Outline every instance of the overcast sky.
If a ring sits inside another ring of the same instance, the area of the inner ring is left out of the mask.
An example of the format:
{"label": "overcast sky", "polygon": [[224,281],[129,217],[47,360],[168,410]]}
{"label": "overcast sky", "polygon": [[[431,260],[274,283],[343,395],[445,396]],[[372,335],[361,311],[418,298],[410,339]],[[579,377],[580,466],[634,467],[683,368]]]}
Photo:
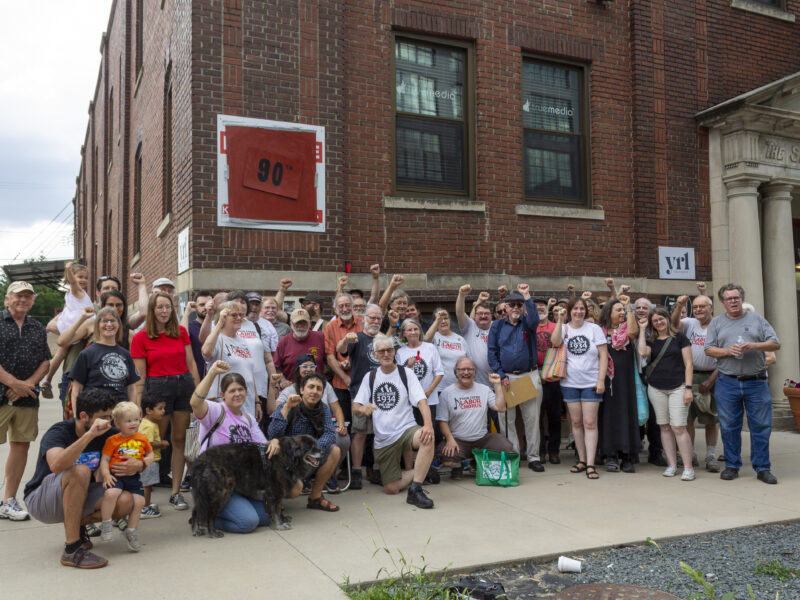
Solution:
{"label": "overcast sky", "polygon": [[112,0],[27,0],[23,2],[0,1],[0,149],[0,265],[16,263],[42,254],[51,259],[72,257],[72,200],[80,164],[80,149],[84,139],[88,121],[88,107],[94,91],[100,66],[100,41],[108,22]]}

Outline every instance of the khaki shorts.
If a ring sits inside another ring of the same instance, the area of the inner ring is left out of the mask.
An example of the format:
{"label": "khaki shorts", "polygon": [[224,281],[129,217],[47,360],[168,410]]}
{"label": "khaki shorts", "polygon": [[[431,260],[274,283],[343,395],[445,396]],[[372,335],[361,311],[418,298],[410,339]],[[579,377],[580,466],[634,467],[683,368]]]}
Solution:
{"label": "khaki shorts", "polygon": [[[0,444],[5,443],[8,437],[11,442],[31,442],[35,440],[38,434],[38,407],[18,407],[6,404],[0,407]],[[10,436],[7,435],[10,428]]]}
{"label": "khaki shorts", "polygon": [[369,435],[374,433],[372,420],[372,416],[358,415],[353,414],[352,416],[351,433],[356,434],[362,434]]}
{"label": "khaki shorts", "polygon": [[699,391],[699,384],[709,377],[711,373],[694,373],[692,390],[693,394],[693,403],[689,406],[688,419],[689,424],[696,421],[704,425],[713,425],[719,422],[714,394],[714,386],[708,393],[704,394]]}
{"label": "khaki shorts", "polygon": [[414,449],[412,444],[415,433],[422,428],[416,424],[406,430],[397,441],[390,445],[374,451],[375,462],[379,464],[383,485],[401,479],[402,475],[402,460],[404,451]]}

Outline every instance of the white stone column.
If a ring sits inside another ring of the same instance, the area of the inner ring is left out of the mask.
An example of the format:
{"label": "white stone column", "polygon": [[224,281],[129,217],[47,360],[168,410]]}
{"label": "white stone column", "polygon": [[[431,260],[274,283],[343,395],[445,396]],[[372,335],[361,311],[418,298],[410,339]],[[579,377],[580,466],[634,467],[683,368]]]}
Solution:
{"label": "white stone column", "polygon": [[[782,392],[783,383],[786,378],[796,379],[800,372],[800,344],[798,340],[796,283],[791,202],[793,185],[784,183],[772,183],[763,187],[763,256],[765,303],[765,315],[775,330],[781,342],[781,350],[777,352],[777,363],[768,370],[774,408],[788,409],[788,403]],[[750,291],[745,288],[748,299]]]}
{"label": "white stone column", "polygon": [[751,303],[760,314],[764,314],[764,304],[758,198],[758,187],[762,182],[754,178],[742,178],[725,181],[728,202],[729,230],[730,283],[740,284],[745,290],[747,301]]}

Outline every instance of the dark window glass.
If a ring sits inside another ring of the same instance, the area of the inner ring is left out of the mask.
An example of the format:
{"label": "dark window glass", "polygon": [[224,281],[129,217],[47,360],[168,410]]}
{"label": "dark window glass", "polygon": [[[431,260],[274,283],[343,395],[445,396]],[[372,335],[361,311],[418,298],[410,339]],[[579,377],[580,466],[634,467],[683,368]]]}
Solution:
{"label": "dark window glass", "polygon": [[576,202],[586,202],[586,192],[584,179],[587,142],[585,138],[586,128],[582,118],[583,86],[583,72],[581,68],[529,60],[523,62],[523,100],[522,109],[524,132],[524,171],[525,195],[532,198]]}
{"label": "dark window glass", "polygon": [[443,47],[414,40],[397,39],[395,43],[395,98],[396,112],[395,183],[397,188],[424,191],[467,192],[466,145],[467,141],[465,115],[464,87],[467,52],[462,49]]}
{"label": "dark window glass", "polygon": [[136,11],[135,34],[135,72],[137,77],[143,66],[143,22],[144,0],[136,0]]}
{"label": "dark window glass", "polygon": [[171,65],[167,70],[165,85],[164,112],[163,151],[164,170],[163,175],[163,198],[162,217],[164,217],[172,211],[173,180],[173,96],[171,72]]}
{"label": "dark window glass", "polygon": [[140,144],[136,152],[135,161],[134,184],[134,197],[133,218],[134,222],[133,241],[133,246],[134,254],[140,253],[141,248],[141,226],[142,208],[141,204],[142,198],[142,146]]}

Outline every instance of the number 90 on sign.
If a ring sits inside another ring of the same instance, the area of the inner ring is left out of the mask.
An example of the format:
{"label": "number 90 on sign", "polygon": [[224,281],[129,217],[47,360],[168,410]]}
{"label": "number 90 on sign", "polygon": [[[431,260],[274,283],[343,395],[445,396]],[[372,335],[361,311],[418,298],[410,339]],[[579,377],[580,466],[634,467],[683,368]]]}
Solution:
{"label": "number 90 on sign", "polygon": [[261,148],[249,148],[242,184],[245,187],[280,196],[298,200],[303,170],[303,159],[299,156],[289,156],[280,154]]}

